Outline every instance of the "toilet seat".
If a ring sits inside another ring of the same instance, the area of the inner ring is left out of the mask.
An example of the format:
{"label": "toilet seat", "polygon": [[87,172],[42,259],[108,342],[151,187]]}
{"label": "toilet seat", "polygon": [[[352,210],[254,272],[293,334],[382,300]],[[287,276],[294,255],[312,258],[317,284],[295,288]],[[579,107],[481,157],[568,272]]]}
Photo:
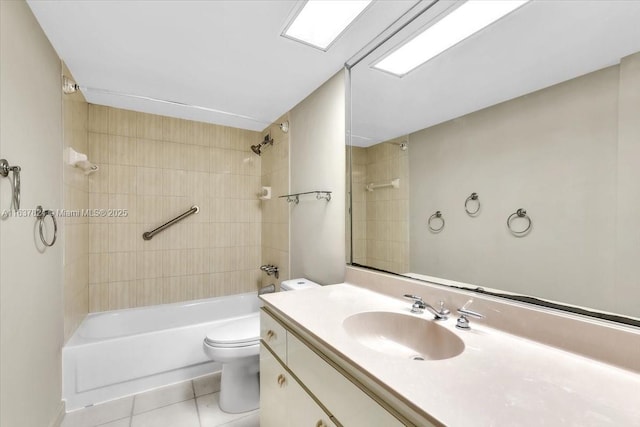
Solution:
{"label": "toilet seat", "polygon": [[260,327],[259,314],[256,313],[246,317],[233,320],[211,330],[207,335],[204,341],[206,345],[218,348],[240,348],[258,345],[260,340]]}

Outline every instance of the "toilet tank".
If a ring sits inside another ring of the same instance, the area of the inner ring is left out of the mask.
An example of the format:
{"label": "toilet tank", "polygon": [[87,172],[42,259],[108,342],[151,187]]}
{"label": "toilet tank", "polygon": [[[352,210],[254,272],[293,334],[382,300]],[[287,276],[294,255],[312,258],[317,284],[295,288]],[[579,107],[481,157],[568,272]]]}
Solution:
{"label": "toilet tank", "polygon": [[280,287],[281,291],[288,291],[299,290],[312,289],[321,286],[319,284],[304,278],[299,278],[297,279],[286,280],[282,282]]}

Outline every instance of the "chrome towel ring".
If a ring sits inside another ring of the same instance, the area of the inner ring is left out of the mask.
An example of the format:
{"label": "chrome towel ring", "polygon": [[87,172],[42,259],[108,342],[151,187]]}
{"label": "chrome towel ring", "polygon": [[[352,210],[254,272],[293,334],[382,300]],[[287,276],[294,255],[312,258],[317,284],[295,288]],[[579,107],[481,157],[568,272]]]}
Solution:
{"label": "chrome towel ring", "polygon": [[[57,237],[57,223],[54,212],[50,210],[43,210],[43,207],[39,205],[36,209],[36,216],[39,222],[39,230],[40,238],[42,242],[45,246],[50,247],[54,245],[56,241]],[[43,229],[44,227],[44,219],[49,215],[52,219],[54,228],[53,239],[48,243],[45,237]]]}
{"label": "chrome towel ring", "polygon": [[[441,211],[437,211],[429,217],[428,222],[428,227],[432,232],[437,233],[441,231],[444,227],[445,225],[445,221],[442,215]],[[435,219],[440,219],[441,223],[440,227],[437,227],[437,228],[432,225],[432,221]]]}
{"label": "chrome towel ring", "polygon": [[[479,197],[477,193],[473,192],[465,201],[464,205],[466,213],[471,216],[475,216],[479,213],[481,206],[479,199]],[[477,205],[475,210],[471,210],[469,206],[469,202],[470,202],[473,201],[477,202]]]}
{"label": "chrome towel ring", "polygon": [[[507,218],[507,226],[511,233],[519,237],[523,236],[530,231],[532,224],[531,218],[527,214],[526,209],[519,208]],[[523,218],[527,220],[527,227],[522,230],[514,230],[511,225],[513,218]]]}

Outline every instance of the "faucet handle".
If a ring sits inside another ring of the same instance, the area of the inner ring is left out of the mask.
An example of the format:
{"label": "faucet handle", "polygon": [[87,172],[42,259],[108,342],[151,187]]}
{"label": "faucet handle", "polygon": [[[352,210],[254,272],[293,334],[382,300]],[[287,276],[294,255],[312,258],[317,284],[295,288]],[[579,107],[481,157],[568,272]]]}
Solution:
{"label": "faucet handle", "polygon": [[456,327],[460,329],[466,330],[470,329],[469,321],[467,316],[476,318],[481,319],[485,317],[483,314],[470,310],[467,308],[474,300],[469,300],[465,305],[457,310],[461,317],[457,319]]}
{"label": "faucet handle", "polygon": [[446,308],[445,308],[444,304],[445,304],[443,300],[440,300],[439,303],[439,311],[440,317],[441,317],[446,320],[448,316],[451,312]]}
{"label": "faucet handle", "polygon": [[411,309],[411,313],[421,314],[424,312],[425,304],[421,297],[419,296],[414,295],[410,294],[404,294],[404,297],[413,301],[415,301],[414,302]]}

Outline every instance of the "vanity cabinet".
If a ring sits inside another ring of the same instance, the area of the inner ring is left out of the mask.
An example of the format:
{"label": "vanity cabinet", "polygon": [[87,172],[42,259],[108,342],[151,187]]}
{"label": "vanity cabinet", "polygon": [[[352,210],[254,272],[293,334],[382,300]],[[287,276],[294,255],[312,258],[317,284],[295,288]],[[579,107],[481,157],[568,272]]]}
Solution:
{"label": "vanity cabinet", "polygon": [[355,427],[399,427],[405,425],[332,366],[307,344],[297,337],[263,309],[261,313],[261,345],[260,362],[261,382],[260,423],[261,427],[281,426],[301,427],[305,426],[318,427],[342,426]]}

